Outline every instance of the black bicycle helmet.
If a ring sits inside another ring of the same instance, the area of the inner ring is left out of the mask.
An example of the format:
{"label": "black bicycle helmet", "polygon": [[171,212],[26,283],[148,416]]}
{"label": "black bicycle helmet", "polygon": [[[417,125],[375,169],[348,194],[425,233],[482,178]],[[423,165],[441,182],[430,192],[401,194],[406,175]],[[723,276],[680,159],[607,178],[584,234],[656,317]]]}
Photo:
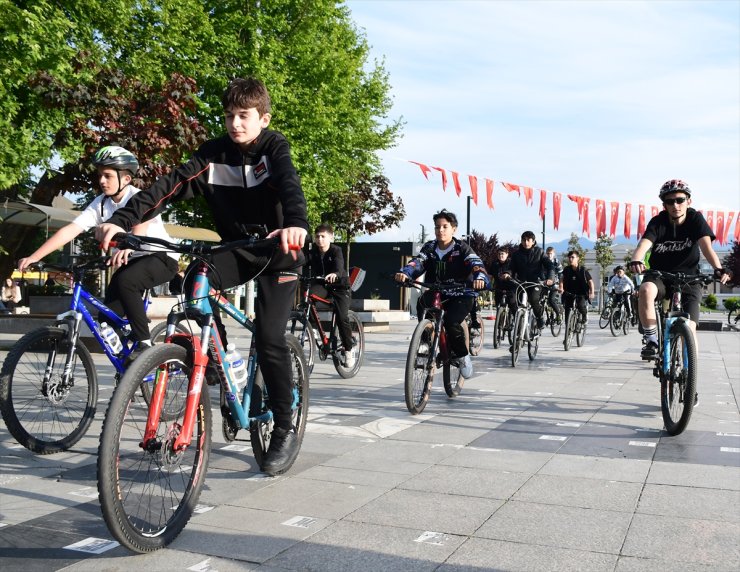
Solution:
{"label": "black bicycle helmet", "polygon": [[135,175],[139,168],[139,164],[135,155],[123,147],[117,146],[106,146],[96,152],[93,159],[93,163],[95,167],[110,167],[118,171],[125,170],[129,171]]}
{"label": "black bicycle helmet", "polygon": [[674,179],[668,181],[663,184],[660,190],[659,195],[660,199],[663,199],[665,195],[678,192],[681,192],[685,194],[690,198],[691,196],[691,190],[687,184],[683,180]]}

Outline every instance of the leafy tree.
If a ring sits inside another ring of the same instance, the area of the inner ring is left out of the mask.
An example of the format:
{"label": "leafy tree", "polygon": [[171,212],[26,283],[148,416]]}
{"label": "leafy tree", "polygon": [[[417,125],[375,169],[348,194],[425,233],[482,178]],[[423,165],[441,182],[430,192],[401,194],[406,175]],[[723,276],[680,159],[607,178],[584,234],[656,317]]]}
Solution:
{"label": "leafy tree", "polygon": [[501,246],[498,241],[497,233],[492,234],[490,237],[486,238],[485,235],[473,229],[469,238],[468,242],[471,247],[484,263],[485,267],[489,268],[496,259],[496,255]]}
{"label": "leafy tree", "polygon": [[[580,244],[578,235],[572,232],[568,242],[568,246],[564,256],[566,256],[568,252],[572,250],[576,251],[579,255],[580,260],[582,264],[588,251],[588,249],[583,248]],[[565,266],[567,263],[567,259],[564,258],[563,263]]]}
{"label": "leafy tree", "polygon": [[734,286],[740,286],[740,242],[734,241],[730,252],[726,255],[722,261],[723,267],[731,271],[732,272],[732,276],[730,284]]}
{"label": "leafy tree", "polygon": [[331,223],[334,227],[336,234],[346,241],[346,251],[345,262],[349,270],[350,245],[353,238],[362,234],[367,234],[371,235],[399,224],[405,216],[405,210],[402,200],[394,196],[389,188],[389,182],[387,178],[381,175],[370,176],[366,175],[359,179],[351,189],[334,198],[330,208],[323,215],[323,221]]}
{"label": "leafy tree", "polygon": [[615,259],[615,258],[612,248],[613,240],[610,236],[603,234],[598,236],[594,246],[596,257],[596,262],[600,269],[600,274],[603,282],[607,274],[606,269],[612,265]]}

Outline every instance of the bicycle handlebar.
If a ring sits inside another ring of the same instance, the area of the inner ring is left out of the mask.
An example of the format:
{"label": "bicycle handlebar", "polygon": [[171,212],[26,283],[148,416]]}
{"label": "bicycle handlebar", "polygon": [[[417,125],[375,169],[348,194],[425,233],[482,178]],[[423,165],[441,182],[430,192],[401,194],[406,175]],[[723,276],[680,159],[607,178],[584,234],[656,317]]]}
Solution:
{"label": "bicycle handlebar", "polygon": [[[269,246],[276,247],[279,243],[279,237],[263,238],[256,236],[249,236],[238,240],[216,245],[212,245],[201,242],[194,242],[190,244],[178,244],[160,238],[140,236],[127,233],[117,233],[109,244],[122,249],[127,248],[134,250],[143,250],[143,245],[152,245],[161,246],[170,251],[195,256],[208,256],[241,248],[250,250]],[[289,245],[290,250],[301,250],[300,245]]]}
{"label": "bicycle handlebar", "polygon": [[680,286],[698,284],[706,285],[710,284],[716,280],[715,275],[697,274],[691,274],[680,272],[676,273],[651,269],[648,269],[645,274],[664,278],[671,282],[675,282]]}

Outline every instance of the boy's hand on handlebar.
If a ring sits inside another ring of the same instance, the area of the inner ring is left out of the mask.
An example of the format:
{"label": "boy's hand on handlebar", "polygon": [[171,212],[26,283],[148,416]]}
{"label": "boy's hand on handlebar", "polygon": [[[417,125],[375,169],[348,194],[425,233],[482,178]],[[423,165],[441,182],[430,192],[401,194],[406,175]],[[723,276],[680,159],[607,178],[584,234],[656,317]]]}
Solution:
{"label": "boy's hand on handlebar", "polygon": [[115,269],[127,264],[129,257],[133,250],[129,249],[122,249],[114,253],[110,258],[107,263],[110,266]]}
{"label": "boy's hand on handlebar", "polygon": [[106,251],[109,247],[109,243],[116,234],[126,232],[123,228],[111,223],[103,223],[96,228],[95,233],[95,237],[101,244],[101,248]]}
{"label": "boy's hand on handlebar", "polygon": [[330,273],[324,277],[325,282],[329,283],[333,283],[337,281],[337,274],[333,273]]}
{"label": "boy's hand on handlebar", "polygon": [[20,259],[17,264],[17,267],[20,272],[24,272],[29,266],[39,261],[40,260],[30,256]]}
{"label": "boy's hand on handlebar", "polygon": [[629,264],[630,270],[635,274],[642,274],[645,272],[646,268],[644,264],[640,261],[631,261]]}
{"label": "boy's hand on handlebar", "polygon": [[304,244],[307,231],[300,227],[286,227],[288,228],[276,229],[267,235],[268,238],[279,237],[281,251],[285,254],[290,253],[294,260],[296,260],[298,255],[296,251],[302,249]]}
{"label": "boy's hand on handlebar", "polygon": [[396,281],[402,284],[406,282],[409,279],[407,275],[401,272],[397,272],[394,276],[395,281]]}
{"label": "boy's hand on handlebar", "polygon": [[484,280],[480,279],[475,279],[472,284],[474,289],[477,290],[481,290],[485,288],[485,284]]}

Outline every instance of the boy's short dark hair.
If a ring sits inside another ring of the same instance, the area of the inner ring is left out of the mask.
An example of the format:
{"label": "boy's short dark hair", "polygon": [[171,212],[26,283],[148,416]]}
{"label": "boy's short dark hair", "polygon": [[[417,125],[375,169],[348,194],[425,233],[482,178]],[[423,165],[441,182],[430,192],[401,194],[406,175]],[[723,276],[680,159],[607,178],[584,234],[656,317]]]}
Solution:
{"label": "boy's short dark hair", "polygon": [[555,252],[555,251],[554,247],[550,246],[552,247],[547,247],[546,252],[548,255],[551,252]]}
{"label": "boy's short dark hair", "polygon": [[570,250],[569,252],[568,250],[567,256],[569,257],[573,255],[576,255],[580,260],[580,253],[576,250]]}
{"label": "boy's short dark hair", "polygon": [[333,227],[329,224],[326,223],[322,223],[315,228],[314,234],[318,234],[322,232],[325,232],[333,235],[334,233]]}
{"label": "boy's short dark hair", "polygon": [[246,78],[236,78],[231,81],[227,87],[222,97],[222,103],[224,111],[234,107],[246,109],[252,108],[256,108],[259,114],[263,115],[271,112],[271,101],[269,93],[265,85],[259,80],[252,77]]}
{"label": "boy's short dark hair", "polygon": [[458,227],[458,222],[457,218],[455,214],[445,209],[443,209],[437,213],[433,215],[433,221],[436,223],[438,219],[443,218],[449,222],[451,226]]}
{"label": "boy's short dark hair", "polygon": [[522,241],[526,239],[531,239],[536,241],[536,238],[534,232],[530,231],[526,231],[522,233],[521,238]]}

